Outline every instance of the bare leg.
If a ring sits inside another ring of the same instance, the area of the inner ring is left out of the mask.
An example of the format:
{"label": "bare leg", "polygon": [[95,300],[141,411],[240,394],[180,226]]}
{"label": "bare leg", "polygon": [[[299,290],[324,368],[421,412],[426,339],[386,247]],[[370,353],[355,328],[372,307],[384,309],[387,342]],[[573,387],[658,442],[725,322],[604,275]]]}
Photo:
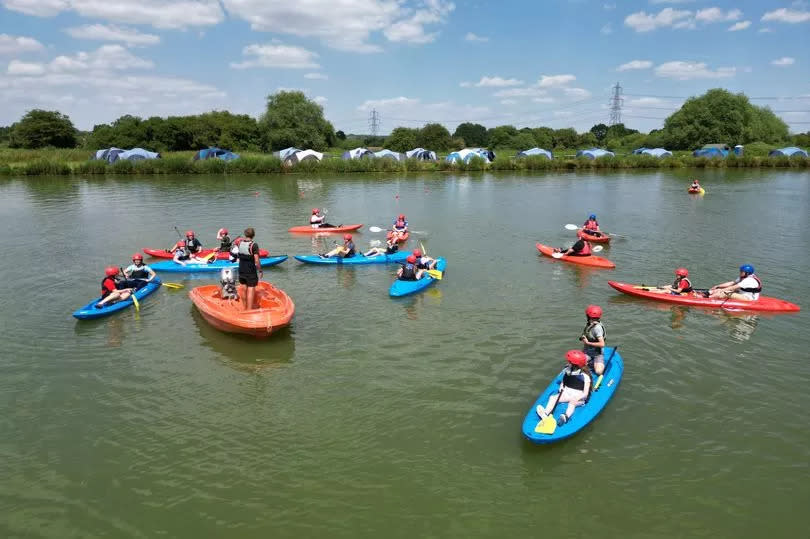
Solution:
{"label": "bare leg", "polygon": [[252,286],[248,286],[246,293],[246,309],[250,310],[255,308],[255,295],[256,287]]}

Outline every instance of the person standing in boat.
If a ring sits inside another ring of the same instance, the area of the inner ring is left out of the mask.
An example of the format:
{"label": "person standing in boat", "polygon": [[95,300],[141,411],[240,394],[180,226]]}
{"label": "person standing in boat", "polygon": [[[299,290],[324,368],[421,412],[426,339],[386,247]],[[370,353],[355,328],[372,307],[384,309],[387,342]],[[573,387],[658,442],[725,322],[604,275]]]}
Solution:
{"label": "person standing in boat", "polygon": [[563,372],[558,394],[551,395],[545,407],[538,405],[536,409],[537,414],[543,419],[552,413],[558,403],[568,403],[566,410],[557,420],[558,425],[563,425],[573,416],[576,406],[581,406],[586,403],[591,391],[591,376],[588,370],[587,363],[588,358],[584,352],[577,350],[569,350],[566,354],[567,365]]}
{"label": "person standing in boat", "polygon": [[259,245],[254,241],[255,233],[254,228],[249,227],[244,230],[244,237],[238,239],[234,242],[237,247],[239,264],[239,283],[245,286],[246,290],[242,297],[244,301],[244,310],[251,310],[256,308],[255,293],[260,277],[263,276],[259,254]]}
{"label": "person standing in boat", "polygon": [[744,264],[739,268],[740,274],[737,279],[716,285],[709,289],[709,297],[717,299],[733,299],[749,301],[753,301],[758,300],[762,289],[762,282],[756,274],[753,266],[749,264]]}
{"label": "person standing in boat", "polygon": [[603,350],[606,345],[605,341],[606,335],[605,329],[601,322],[602,310],[598,305],[590,305],[585,309],[586,319],[586,325],[579,339],[583,342],[583,348],[582,352],[588,357],[588,361],[597,375],[603,374],[604,370],[604,357]]}

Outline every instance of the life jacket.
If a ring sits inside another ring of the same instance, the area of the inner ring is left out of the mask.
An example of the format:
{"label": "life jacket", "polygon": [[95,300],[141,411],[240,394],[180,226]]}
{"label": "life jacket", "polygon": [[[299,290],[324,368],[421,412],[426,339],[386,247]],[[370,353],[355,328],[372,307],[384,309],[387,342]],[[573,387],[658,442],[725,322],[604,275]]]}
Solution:
{"label": "life jacket", "polygon": [[[597,340],[596,336],[593,330],[598,326],[600,326],[602,330],[602,338],[606,341],[606,331],[604,327],[600,321],[596,320],[592,320],[588,322],[583,330],[582,335],[586,337],[588,341],[593,342]],[[591,348],[596,348],[586,345],[586,347]]]}
{"label": "life jacket", "polygon": [[[676,278],[673,284],[672,288],[678,291],[686,293],[693,291],[692,285],[690,280],[686,276],[681,278]],[[685,281],[687,286],[681,288],[680,284]]]}
{"label": "life jacket", "polygon": [[147,266],[142,264],[140,267],[134,264],[127,268],[129,271],[131,268],[130,274],[130,278],[135,279],[143,279],[148,278],[149,274],[147,270]]}
{"label": "life jacket", "polygon": [[751,274],[747,276],[749,277],[753,277],[757,282],[759,286],[756,288],[740,288],[739,290],[743,292],[750,293],[759,294],[762,290],[762,284],[760,279],[755,274]]}
{"label": "life jacket", "polygon": [[592,254],[591,249],[589,244],[586,240],[582,239],[577,242],[577,243],[582,242],[583,248],[579,251],[575,251],[572,256],[588,256]]}
{"label": "life jacket", "polygon": [[186,253],[191,254],[198,252],[202,246],[199,240],[195,237],[190,240],[187,237],[184,242]]}
{"label": "life jacket", "polygon": [[242,260],[249,261],[253,261],[253,256],[252,249],[254,242],[250,240],[244,239],[238,239],[236,243],[237,247],[237,255],[240,261]]}
{"label": "life jacket", "polygon": [[586,374],[582,372],[582,370],[578,368],[572,370],[568,367],[563,374],[562,382],[563,386],[567,387],[574,390],[581,391],[585,391],[585,382],[584,377]]}
{"label": "life jacket", "polygon": [[232,243],[230,236],[226,235],[221,238],[220,251],[226,252],[230,250]]}
{"label": "life jacket", "polygon": [[107,281],[111,281],[113,286],[113,290],[117,288],[117,281],[114,277],[110,276],[105,276],[101,282],[101,298],[105,298],[113,291],[108,289],[107,289],[105,285]]}
{"label": "life jacket", "polygon": [[583,227],[586,231],[590,230],[591,231],[596,231],[598,228],[598,221],[589,219],[589,220],[585,222]]}
{"label": "life jacket", "polygon": [[324,217],[317,215],[311,215],[310,220],[310,224],[317,224],[321,223],[324,219]]}
{"label": "life jacket", "polygon": [[399,220],[397,220],[394,225],[394,228],[398,230],[405,230],[407,227],[407,221]]}
{"label": "life jacket", "polygon": [[344,255],[342,256],[346,257],[351,257],[355,255],[356,254],[355,245],[353,241],[349,240],[345,242],[344,243],[344,247],[349,251]]}
{"label": "life jacket", "polygon": [[400,280],[409,280],[411,281],[416,280],[416,268],[414,264],[407,263],[403,266],[403,270],[400,277],[399,276]]}
{"label": "life jacket", "polygon": [[417,261],[417,268],[421,269],[425,269],[428,267],[429,263],[426,259],[429,257],[420,257]]}

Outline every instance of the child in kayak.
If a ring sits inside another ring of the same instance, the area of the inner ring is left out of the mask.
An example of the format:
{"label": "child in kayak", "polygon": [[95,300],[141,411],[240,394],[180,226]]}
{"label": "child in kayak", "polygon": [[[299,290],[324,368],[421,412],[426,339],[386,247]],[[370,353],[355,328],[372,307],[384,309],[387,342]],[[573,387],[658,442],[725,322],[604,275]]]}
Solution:
{"label": "child in kayak", "polygon": [[392,238],[386,240],[386,248],[374,247],[362,254],[366,257],[369,257],[381,255],[388,255],[396,253],[398,250],[398,243]]}
{"label": "child in kayak", "polygon": [[697,191],[701,189],[701,187],[697,179],[693,179],[689,189],[693,191]]}
{"label": "child in kayak", "polygon": [[690,272],[685,268],[679,268],[675,270],[675,280],[671,286],[665,287],[663,288],[663,292],[668,292],[673,295],[681,295],[691,293],[693,289],[691,282],[688,277]]}
{"label": "child in kayak", "polygon": [[590,214],[587,221],[583,225],[583,232],[589,235],[598,237],[602,236],[597,219],[595,214]]}
{"label": "child in kayak", "polygon": [[118,278],[119,274],[119,268],[110,266],[105,269],[105,276],[101,283],[101,300],[94,307],[98,309],[103,308],[105,305],[128,299],[131,295],[134,289],[125,287],[125,281]]}
{"label": "child in kayak", "polygon": [[424,272],[425,271],[417,268],[417,258],[412,254],[406,258],[406,263],[400,267],[397,273],[397,279],[405,281],[416,281],[422,278]]}
{"label": "child in kayak", "polygon": [[733,299],[751,301],[758,300],[762,289],[762,283],[756,274],[753,266],[749,264],[744,264],[739,269],[741,274],[737,279],[716,285],[709,289],[709,297],[717,299]]}
{"label": "child in kayak", "polygon": [[567,365],[564,371],[558,394],[551,395],[545,407],[538,405],[535,411],[542,419],[551,414],[558,403],[568,403],[566,410],[557,420],[558,425],[563,425],[571,418],[577,406],[581,406],[586,403],[591,391],[591,376],[587,367],[587,355],[580,350],[569,350],[566,354]]}
{"label": "child in kayak", "polygon": [[592,252],[589,242],[581,238],[573,244],[571,248],[567,249],[561,248],[555,248],[553,252],[569,256],[591,256]]}
{"label": "child in kayak", "polygon": [[226,228],[220,228],[217,233],[216,240],[220,242],[220,244],[216,251],[220,252],[225,253],[229,253],[232,246],[232,241]]}
{"label": "child in kayak", "polygon": [[423,254],[420,249],[414,249],[413,254],[417,260],[416,264],[418,269],[426,269],[430,270],[435,269],[437,262],[436,260]]}
{"label": "child in kayak", "polygon": [[404,214],[399,214],[397,218],[394,220],[392,228],[392,233],[390,237],[396,238],[400,238],[404,236],[408,231],[408,223]]}
{"label": "child in kayak", "polygon": [[323,258],[328,258],[338,256],[341,258],[347,258],[355,256],[356,252],[355,244],[352,239],[352,235],[348,233],[344,235],[344,241],[343,245],[340,245],[328,253],[320,255]]}
{"label": "child in kayak", "polygon": [[124,268],[125,286],[132,287],[136,290],[143,288],[156,277],[156,273],[147,265],[143,264],[143,257],[139,252],[132,255],[132,264],[125,269]]}
{"label": "child in kayak", "polygon": [[[186,246],[186,242],[179,240],[176,244],[173,250],[173,261],[178,264],[184,266],[188,263],[199,264],[207,263],[208,261],[199,258],[191,254]],[[211,260],[213,262],[213,256]]]}
{"label": "child in kayak", "polygon": [[313,208],[312,213],[310,219],[310,224],[312,228],[333,228],[336,226],[325,222],[325,215],[321,215],[318,208]]}
{"label": "child in kayak", "polygon": [[586,325],[582,332],[580,339],[583,343],[583,353],[588,357],[588,361],[597,375],[603,374],[604,370],[604,359],[603,350],[606,345],[605,341],[606,333],[604,327],[601,322],[602,311],[601,307],[594,305],[590,305],[585,309],[586,317]]}

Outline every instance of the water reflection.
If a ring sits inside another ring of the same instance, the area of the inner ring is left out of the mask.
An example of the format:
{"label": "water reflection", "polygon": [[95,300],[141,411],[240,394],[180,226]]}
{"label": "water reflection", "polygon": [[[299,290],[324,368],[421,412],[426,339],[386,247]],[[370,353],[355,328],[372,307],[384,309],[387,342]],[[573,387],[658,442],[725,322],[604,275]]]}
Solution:
{"label": "water reflection", "polygon": [[727,328],[730,336],[734,341],[742,343],[748,341],[752,336],[758,325],[759,315],[749,313],[737,312],[731,312],[723,311],[715,315],[721,319],[723,326]]}

